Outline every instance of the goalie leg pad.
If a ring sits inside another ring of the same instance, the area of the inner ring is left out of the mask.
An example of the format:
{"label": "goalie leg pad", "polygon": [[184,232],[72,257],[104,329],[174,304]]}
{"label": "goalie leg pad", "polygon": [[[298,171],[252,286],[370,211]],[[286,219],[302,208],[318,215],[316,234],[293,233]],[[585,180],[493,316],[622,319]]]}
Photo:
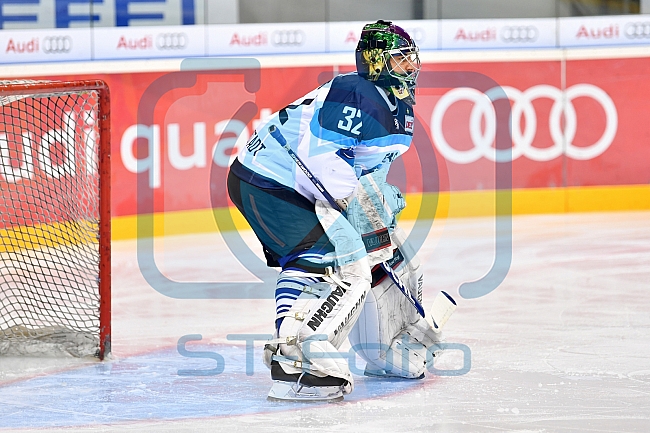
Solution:
{"label": "goalie leg pad", "polygon": [[[442,335],[431,328],[389,278],[384,278],[370,290],[364,308],[358,321],[350,334],[350,341],[354,349],[367,363],[367,372],[373,375],[392,376],[411,378],[419,378],[426,369],[427,362],[431,362]],[[397,229],[394,233],[394,243],[400,247],[395,255],[401,262],[396,261],[396,273],[404,284],[421,302],[422,296],[422,274],[419,262],[412,251],[404,244],[405,238],[403,231]]]}
{"label": "goalie leg pad", "polygon": [[329,290],[328,285],[324,283],[321,275],[313,274],[299,270],[293,269],[283,270],[278,276],[275,293],[276,307],[276,329],[279,328],[281,322],[286,315],[291,309],[299,296],[316,299],[321,291],[325,290]]}
{"label": "goalie leg pad", "polygon": [[[365,344],[370,350],[364,350],[364,343],[358,345],[362,349],[358,352],[367,362],[365,374],[369,376],[398,377],[413,379],[422,378],[428,365],[432,365],[434,357],[440,352],[441,333],[432,330],[423,318],[410,325],[391,340],[389,345],[378,345],[370,343]],[[371,350],[381,346],[382,350]]]}
{"label": "goalie leg pad", "polygon": [[338,349],[345,340],[360,314],[370,285],[370,273],[367,257],[361,260],[341,267],[335,275],[323,277],[328,281],[326,290],[320,290],[317,294],[301,293],[287,312],[283,313],[282,322],[278,331],[279,355],[274,357],[279,363],[283,371],[289,375],[305,373],[320,377],[332,376],[346,380],[344,394],[353,390],[353,381],[346,359],[339,354]]}

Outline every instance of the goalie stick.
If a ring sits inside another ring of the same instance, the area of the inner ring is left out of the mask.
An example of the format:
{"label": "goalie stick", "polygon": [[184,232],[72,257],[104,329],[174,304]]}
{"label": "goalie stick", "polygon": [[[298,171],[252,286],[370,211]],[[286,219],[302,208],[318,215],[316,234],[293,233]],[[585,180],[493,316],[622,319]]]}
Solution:
{"label": "goalie stick", "polygon": [[[422,306],[418,301],[404,285],[392,269],[385,261],[380,264],[385,272],[391,279],[402,293],[418,312],[425,319],[434,330],[440,330],[444,325],[455,309],[456,305],[455,301],[445,292],[441,292],[437,295],[428,317]],[[282,134],[275,125],[271,125],[268,129],[270,134],[288,153],[297,165],[325,198],[333,208],[340,212],[344,211],[340,205],[306,166],[296,153],[291,148]],[[437,322],[434,318],[438,318]]]}
{"label": "goalie stick", "polygon": [[430,314],[425,318],[434,331],[440,332],[442,328],[455,310],[457,305],[452,297],[444,291],[442,291],[437,294],[431,307]]}

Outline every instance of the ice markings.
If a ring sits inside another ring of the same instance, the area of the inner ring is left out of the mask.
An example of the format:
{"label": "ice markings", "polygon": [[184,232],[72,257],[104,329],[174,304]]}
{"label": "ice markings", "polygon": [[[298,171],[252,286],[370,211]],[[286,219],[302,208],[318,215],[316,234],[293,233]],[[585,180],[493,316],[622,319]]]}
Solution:
{"label": "ice markings", "polygon": [[[270,402],[265,399],[271,384],[268,370],[264,367],[259,356],[255,356],[253,375],[247,375],[246,349],[242,346],[197,345],[195,349],[217,350],[224,358],[223,374],[208,376],[178,376],[178,370],[214,368],[214,360],[182,357],[174,348],[139,356],[112,361],[13,383],[0,387],[0,403],[4,408],[0,413],[0,427],[11,428],[71,427],[83,425],[119,423],[156,419],[167,420],[243,415],[265,412],[292,411],[305,407],[302,403]],[[373,406],[373,399],[422,387],[423,381],[383,380],[355,376],[355,393],[346,397],[346,402],[360,402]]]}

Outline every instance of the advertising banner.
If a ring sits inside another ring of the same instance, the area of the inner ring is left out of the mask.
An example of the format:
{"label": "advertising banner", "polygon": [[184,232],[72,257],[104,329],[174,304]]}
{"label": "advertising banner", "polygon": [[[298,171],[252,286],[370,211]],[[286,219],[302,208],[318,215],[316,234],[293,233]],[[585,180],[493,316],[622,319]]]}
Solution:
{"label": "advertising banner", "polygon": [[230,25],[218,25],[208,26],[208,55],[220,56],[227,55],[239,55],[317,53],[326,52],[326,23],[287,23],[285,24],[252,24]]}
{"label": "advertising banner", "polygon": [[[203,13],[206,0],[66,0],[3,0],[0,4],[0,29],[41,29],[87,27],[164,26],[202,24],[204,19]],[[228,3],[225,8],[226,14],[230,12],[232,0],[221,0]]]}
{"label": "advertising banner", "polygon": [[[62,61],[171,58],[214,56],[233,56],[353,52],[365,22],[276,23],[272,24],[155,25],[81,26],[79,20],[72,20],[81,27],[28,30],[0,30],[0,48],[3,54],[1,63],[20,63]],[[481,49],[526,49],[618,45],[650,45],[650,21],[642,15],[521,19],[426,20],[395,21],[412,36],[421,51]],[[2,10],[13,10],[6,4],[0,11],[0,23],[3,19]],[[152,14],[131,14],[139,19]],[[15,17],[6,15],[7,25]]]}
{"label": "advertising banner", "polygon": [[442,49],[476,49],[499,48],[547,48],[556,46],[556,19],[484,19],[462,20],[441,20],[440,36]]}
{"label": "advertising banner", "polygon": [[571,17],[559,19],[559,45],[565,47],[597,46],[614,45],[647,45],[650,41],[650,18],[646,15],[627,15],[621,16],[579,17]]}
{"label": "advertising banner", "polygon": [[[477,191],[495,189],[495,174],[499,164],[512,164],[512,188],[552,188],[569,186],[634,185],[650,183],[650,151],[645,138],[650,137],[649,108],[650,89],[638,85],[638,78],[650,71],[650,58],[567,60],[564,70],[560,61],[429,63],[423,65],[415,108],[415,139],[411,150],[392,164],[389,180],[406,193],[446,191]],[[132,215],[138,212],[136,182],[139,174],[146,177],[146,188],[153,193],[155,212],[217,208],[228,205],[225,183],[229,163],[251,136],[260,119],[294,102],[332,76],[335,70],[351,69],[347,66],[289,67],[259,69],[259,88],[247,81],[251,77],[242,70],[214,72],[188,79],[187,72],[111,74],[96,77],[108,81],[115,108],[112,113],[113,211],[115,216]],[[495,149],[494,138],[497,125],[492,101],[507,98],[511,103],[511,145],[509,149]],[[427,78],[427,73],[459,73],[461,85],[450,88]],[[478,91],[473,77],[495,83],[495,88]],[[160,78],[165,76],[167,89],[146,92]],[[138,114],[138,108],[153,111],[147,124]],[[144,93],[161,95],[159,100],[142,102]],[[81,75],[54,77],[60,79],[89,78]]]}
{"label": "advertising banner", "polygon": [[650,184],[650,126],[645,119],[650,118],[650,108],[647,103],[650,93],[648,86],[639,86],[639,77],[644,75],[650,68],[650,58],[579,60],[567,62],[566,72],[567,104],[564,113],[567,123],[565,127],[566,179],[567,186],[603,185]]}
{"label": "advertising banner", "polygon": [[94,59],[100,60],[138,58],[168,58],[205,56],[205,26],[192,26],[136,27],[127,28],[113,27],[95,29]]}
{"label": "advertising banner", "polygon": [[91,59],[91,29],[55,29],[33,30],[17,30],[9,32],[0,32],[1,63],[20,63],[43,62],[74,61],[86,61]]}

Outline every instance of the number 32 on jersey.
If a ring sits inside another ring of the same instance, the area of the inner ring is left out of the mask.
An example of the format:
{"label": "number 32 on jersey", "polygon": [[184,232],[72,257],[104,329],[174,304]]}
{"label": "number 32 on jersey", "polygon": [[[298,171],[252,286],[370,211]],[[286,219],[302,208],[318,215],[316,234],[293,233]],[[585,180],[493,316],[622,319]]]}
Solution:
{"label": "number 32 on jersey", "polygon": [[344,106],[343,111],[344,119],[339,120],[338,124],[338,128],[345,131],[350,132],[355,135],[359,135],[362,124],[361,120],[361,112],[362,111],[350,106]]}

